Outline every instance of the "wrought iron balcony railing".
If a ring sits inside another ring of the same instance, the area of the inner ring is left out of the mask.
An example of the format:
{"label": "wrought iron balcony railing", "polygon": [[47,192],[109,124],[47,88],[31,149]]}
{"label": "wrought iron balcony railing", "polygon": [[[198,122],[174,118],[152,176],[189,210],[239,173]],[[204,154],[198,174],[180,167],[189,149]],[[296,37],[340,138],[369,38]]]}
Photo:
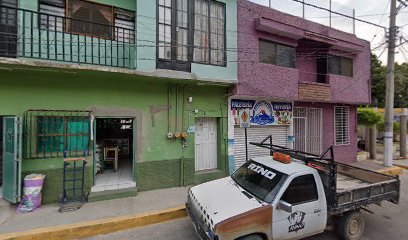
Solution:
{"label": "wrought iron balcony railing", "polygon": [[33,58],[46,60],[85,64],[130,68],[135,68],[135,30],[128,27],[123,27],[103,24],[43,13],[0,5],[0,56],[5,57],[12,57]]}

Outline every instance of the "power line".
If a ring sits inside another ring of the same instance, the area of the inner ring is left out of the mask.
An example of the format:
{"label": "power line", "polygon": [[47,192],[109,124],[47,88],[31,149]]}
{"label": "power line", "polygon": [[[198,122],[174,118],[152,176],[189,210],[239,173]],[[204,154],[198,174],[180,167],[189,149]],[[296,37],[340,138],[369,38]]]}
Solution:
{"label": "power line", "polygon": [[[386,14],[386,13],[388,9],[389,3],[390,5],[391,0],[389,0],[386,6],[382,15],[381,16],[381,20],[380,18],[379,24],[381,24],[385,14]],[[369,42],[372,42],[376,37],[379,29],[377,27],[377,29],[371,41]]]}
{"label": "power line", "polygon": [[295,2],[296,2],[312,7],[322,10],[327,11],[330,13],[333,13],[338,15],[341,16],[348,18],[364,23],[368,24],[385,29],[386,29],[386,27],[364,20],[360,19],[335,11],[325,8],[312,4],[304,2],[305,1],[297,0],[291,0]]}

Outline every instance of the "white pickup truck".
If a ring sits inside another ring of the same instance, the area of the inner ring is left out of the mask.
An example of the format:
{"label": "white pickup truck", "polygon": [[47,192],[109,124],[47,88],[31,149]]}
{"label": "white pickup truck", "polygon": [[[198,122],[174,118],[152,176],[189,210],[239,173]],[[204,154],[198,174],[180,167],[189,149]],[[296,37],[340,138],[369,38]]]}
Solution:
{"label": "white pickup truck", "polygon": [[[196,231],[201,239],[220,240],[240,240],[299,239],[324,232],[328,223],[334,224],[340,237],[349,240],[359,239],[364,232],[364,220],[359,209],[370,211],[364,207],[373,203],[379,204],[385,200],[398,204],[399,196],[400,182],[398,178],[335,162],[332,147],[321,155],[315,155],[265,143],[270,136],[260,143],[251,143],[271,150],[271,156],[259,157],[249,160],[238,169],[231,176],[192,187],[188,192],[187,209]],[[277,159],[277,152],[285,154],[284,161]],[[330,153],[330,158],[324,156]]]}

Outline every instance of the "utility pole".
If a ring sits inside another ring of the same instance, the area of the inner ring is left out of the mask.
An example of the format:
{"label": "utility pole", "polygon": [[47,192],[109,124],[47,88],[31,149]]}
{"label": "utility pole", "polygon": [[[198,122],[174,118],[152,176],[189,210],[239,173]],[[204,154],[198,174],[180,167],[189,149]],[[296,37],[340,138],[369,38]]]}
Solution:
{"label": "utility pole", "polygon": [[386,95],[385,112],[385,121],[384,144],[385,148],[384,155],[384,166],[393,166],[393,129],[394,107],[394,77],[395,63],[394,65],[395,57],[395,50],[396,28],[396,17],[397,13],[396,0],[391,0],[390,18],[389,29],[388,51],[387,70]]}

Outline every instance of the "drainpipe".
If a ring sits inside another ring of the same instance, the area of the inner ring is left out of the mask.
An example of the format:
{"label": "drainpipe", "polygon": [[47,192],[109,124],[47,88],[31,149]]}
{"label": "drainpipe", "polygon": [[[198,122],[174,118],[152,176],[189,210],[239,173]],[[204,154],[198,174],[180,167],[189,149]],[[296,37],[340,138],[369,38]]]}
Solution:
{"label": "drainpipe", "polygon": [[168,92],[167,107],[167,116],[168,114],[167,119],[168,120],[167,133],[171,132],[170,131],[170,108],[171,92],[171,84],[169,83],[167,87]]}
{"label": "drainpipe", "polygon": [[182,186],[183,188],[184,184],[184,148],[182,148],[182,155],[180,159],[180,186]]}
{"label": "drainpipe", "polygon": [[[181,119],[182,117],[181,129],[182,127],[181,132],[184,132],[185,128],[184,123],[185,102],[185,89],[187,86],[188,85],[184,85],[182,89],[182,107],[181,112],[182,110]],[[180,159],[180,185],[183,186],[184,186],[184,146],[182,146],[182,155]],[[177,90],[178,92],[178,87]]]}
{"label": "drainpipe", "polygon": [[179,131],[178,130],[178,104],[179,106],[178,101],[179,96],[178,93],[178,84],[176,84],[176,111],[175,126],[175,132]]}
{"label": "drainpipe", "polygon": [[[222,106],[220,106],[221,116],[221,136],[223,140],[225,148],[225,153],[224,151],[225,157],[224,156],[225,161],[224,165],[225,169],[225,173],[228,177],[229,173],[229,166],[228,149],[228,137],[226,138],[223,137],[225,136],[224,129],[224,118]],[[228,123],[228,114],[227,115],[227,125]],[[226,112],[228,113],[228,111]],[[227,107],[228,109],[228,106]]]}

